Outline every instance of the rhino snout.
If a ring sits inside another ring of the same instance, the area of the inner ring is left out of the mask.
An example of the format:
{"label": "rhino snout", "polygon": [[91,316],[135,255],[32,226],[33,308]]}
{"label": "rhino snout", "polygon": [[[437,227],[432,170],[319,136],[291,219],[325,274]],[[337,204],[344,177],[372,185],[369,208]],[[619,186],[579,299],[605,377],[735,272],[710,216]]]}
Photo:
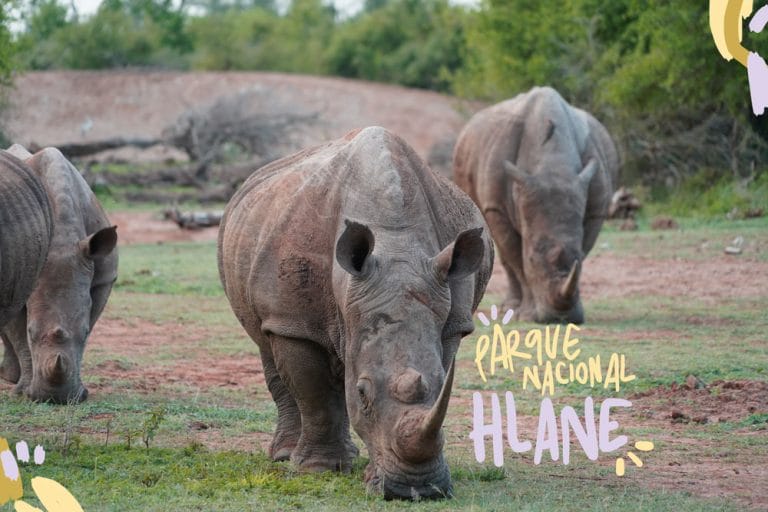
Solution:
{"label": "rhino snout", "polygon": [[380,473],[380,486],[386,500],[399,499],[407,500],[438,499],[452,498],[452,486],[450,472],[445,462],[441,459],[441,464],[433,471],[427,474],[417,475],[405,473],[392,474],[385,472]]}
{"label": "rhino snout", "polygon": [[37,386],[31,385],[24,394],[32,401],[50,403],[63,405],[70,404],[77,404],[85,401],[88,396],[88,390],[81,384],[71,388],[68,387],[64,389],[59,388],[54,389],[43,386]]}
{"label": "rhino snout", "polygon": [[79,403],[87,399],[88,392],[80,380],[79,373],[76,363],[64,352],[56,351],[46,359],[42,366],[41,374],[34,377],[25,393],[30,400],[38,402],[48,402],[60,404]]}

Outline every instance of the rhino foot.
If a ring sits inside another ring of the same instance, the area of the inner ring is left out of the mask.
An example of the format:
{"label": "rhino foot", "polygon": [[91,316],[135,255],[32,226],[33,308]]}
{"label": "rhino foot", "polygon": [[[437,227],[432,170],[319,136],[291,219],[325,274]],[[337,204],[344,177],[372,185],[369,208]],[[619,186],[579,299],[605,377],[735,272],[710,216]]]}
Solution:
{"label": "rhino foot", "polygon": [[329,447],[324,447],[319,450],[312,450],[308,447],[298,447],[291,455],[292,462],[297,465],[300,471],[305,472],[311,472],[334,471],[349,473],[352,468],[352,462],[359,452],[356,446],[349,439],[342,448],[336,449]]}
{"label": "rhino foot", "polygon": [[4,348],[4,354],[2,364],[0,364],[0,378],[15,384],[19,381],[21,374],[20,364],[17,356],[11,345],[3,339],[2,344]]}
{"label": "rhino foot", "polygon": [[285,461],[290,459],[291,454],[295,449],[298,443],[298,435],[286,435],[277,431],[269,448],[269,456],[274,461]]}
{"label": "rhino foot", "polygon": [[18,382],[20,378],[20,367],[17,360],[9,361],[7,354],[0,366],[0,378],[14,384]]}

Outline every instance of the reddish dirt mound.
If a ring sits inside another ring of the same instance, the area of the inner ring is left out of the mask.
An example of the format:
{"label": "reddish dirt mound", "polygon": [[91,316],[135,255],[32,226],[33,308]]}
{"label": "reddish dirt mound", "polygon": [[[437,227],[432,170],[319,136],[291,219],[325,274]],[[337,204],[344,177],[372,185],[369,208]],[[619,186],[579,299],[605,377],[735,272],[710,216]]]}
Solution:
{"label": "reddish dirt mound", "polygon": [[[436,142],[454,139],[466,120],[455,98],[431,92],[375,83],[336,78],[253,72],[217,72],[75,71],[29,72],[17,78],[8,103],[13,106],[6,126],[15,141],[24,144],[56,145],[68,142],[81,142],[118,137],[159,137],[162,130],[188,109],[213,103],[218,98],[253,89],[268,89],[278,99],[319,114],[320,121],[305,144],[313,144],[340,137],[351,129],[374,125],[379,125],[398,133],[424,158]],[[92,126],[84,136],[81,127],[89,118]],[[465,105],[470,110],[479,106]]]}
{"label": "reddish dirt mound", "polygon": [[662,386],[646,392],[636,394],[630,397],[635,413],[647,418],[666,419],[673,423],[696,423],[701,424],[727,422],[738,422],[756,414],[768,414],[768,382],[758,381],[715,381],[708,385],[704,385],[694,377],[688,377],[686,384],[680,385]]}

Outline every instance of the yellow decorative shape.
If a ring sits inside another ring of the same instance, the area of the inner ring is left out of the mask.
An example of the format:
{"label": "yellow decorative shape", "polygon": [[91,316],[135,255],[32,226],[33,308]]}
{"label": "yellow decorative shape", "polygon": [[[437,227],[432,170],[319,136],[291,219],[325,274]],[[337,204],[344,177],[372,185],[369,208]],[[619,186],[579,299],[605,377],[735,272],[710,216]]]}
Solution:
{"label": "yellow decorative shape", "polygon": [[625,463],[623,458],[617,458],[616,461],[615,469],[616,475],[620,477],[624,475],[625,473]]}
{"label": "yellow decorative shape", "polygon": [[649,441],[637,441],[635,444],[635,448],[641,451],[650,451],[654,449],[654,445],[653,442]]}
{"label": "yellow decorative shape", "polygon": [[628,450],[627,455],[637,467],[642,467],[643,465],[643,461],[632,452]]}
{"label": "yellow decorative shape", "polygon": [[[23,489],[20,474],[14,479],[9,478],[6,474],[3,464],[0,461],[0,506],[6,503],[10,500],[17,500],[23,496]],[[14,456],[10,450],[7,440],[0,436],[0,457],[1,457],[16,464]]]}
{"label": "yellow decorative shape", "polygon": [[42,510],[29,504],[22,500],[17,500],[19,501],[15,501],[14,506],[16,512],[43,512]]}
{"label": "yellow decorative shape", "polygon": [[710,29],[717,48],[723,58],[729,61],[735,58],[739,62],[746,67],[748,51],[741,44],[743,37],[742,19],[747,17],[753,12],[753,0],[710,0],[709,13]]}
{"label": "yellow decorative shape", "polygon": [[42,477],[36,477],[31,480],[33,489],[42,505],[46,508],[48,512],[83,512],[81,505],[68,490],[56,481]]}

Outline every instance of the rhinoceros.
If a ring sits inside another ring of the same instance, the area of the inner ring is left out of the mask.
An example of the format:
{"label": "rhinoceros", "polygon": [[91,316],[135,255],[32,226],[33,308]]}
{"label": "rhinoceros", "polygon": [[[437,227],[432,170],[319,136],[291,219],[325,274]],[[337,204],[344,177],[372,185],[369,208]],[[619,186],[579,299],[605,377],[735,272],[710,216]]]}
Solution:
{"label": "rhinoceros", "polygon": [[442,428],[452,385],[454,358],[462,337],[473,331],[472,315],[483,294],[492,269],[493,247],[481,214],[469,198],[448,181],[432,172],[402,139],[380,127],[370,127],[270,164],[254,173],[228,203],[220,228],[218,258],[221,280],[234,313],[259,348],[268,388],[278,408],[278,420],[269,453],[274,460],[290,459],[303,470],[347,470],[358,451],[350,439],[349,422],[366,445],[370,460],[364,476],[370,490],[391,498],[438,497],[451,495],[450,473],[444,458]]}
{"label": "rhinoceros", "polygon": [[81,382],[80,368],[87,338],[105,305],[117,275],[116,227],[111,225],[98,201],[76,168],[56,148],[46,148],[32,155],[18,145],[11,150],[23,159],[44,184],[53,210],[53,234],[48,255],[36,284],[24,308],[0,330],[5,349],[3,368],[18,368],[18,375],[8,371],[2,376],[16,383],[15,391],[33,400],[57,403],[76,403],[86,399],[87,391]]}
{"label": "rhinoceros", "polygon": [[589,113],[569,105],[554,88],[536,87],[530,91],[478,112],[461,131],[454,153],[454,180],[478,205],[487,221],[509,281],[509,292],[504,306],[514,309],[516,319],[543,322],[562,322],[581,323],[585,320],[578,284],[582,262],[595,243],[607,212],[618,174],[619,161],[615,146],[606,129]]}
{"label": "rhinoceros", "polygon": [[[0,149],[0,328],[18,314],[24,306],[35,285],[48,253],[53,229],[53,213],[45,187],[38,177],[25,163],[6,151]],[[4,366],[0,367],[0,375],[8,379],[18,379],[19,370],[18,365],[11,367],[11,359],[6,357]]]}

